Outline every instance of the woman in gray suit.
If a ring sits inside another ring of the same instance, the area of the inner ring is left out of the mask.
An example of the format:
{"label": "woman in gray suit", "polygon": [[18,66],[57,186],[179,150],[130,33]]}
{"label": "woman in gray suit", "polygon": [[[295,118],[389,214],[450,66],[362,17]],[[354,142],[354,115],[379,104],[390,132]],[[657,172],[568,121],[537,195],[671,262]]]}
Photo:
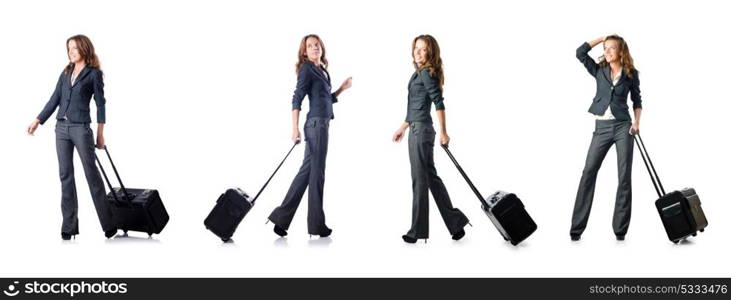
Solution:
{"label": "woman in gray suit", "polygon": [[309,100],[309,110],[304,127],[306,144],[305,155],[301,168],[292,183],[281,205],[273,210],[268,219],[275,224],[274,232],[281,237],[286,236],[289,226],[306,189],[308,190],[308,213],[307,218],[309,234],[327,238],[333,231],[326,226],[323,205],[323,198],[326,160],[329,136],[329,121],[334,118],[333,103],[338,102],[338,97],[342,92],[351,87],[352,78],[347,78],[337,90],[332,93],[331,80],[328,70],[328,62],[323,42],[317,35],[309,34],[302,39],[298,53],[298,61],[296,65],[297,77],[297,84],[292,101],[293,141],[298,143],[301,137],[299,126],[299,118],[302,102],[306,95]]}
{"label": "woman in gray suit", "polygon": [[[105,102],[103,77],[98,58],[88,37],[80,34],[69,38],[66,43],[69,62],[60,75],[52,96],[36,119],[28,126],[27,133],[32,136],[40,124],[44,124],[57,108],[55,134],[62,189],[61,207],[63,220],[61,230],[62,239],[67,240],[79,233],[78,224],[78,207],[73,164],[73,150],[76,148],[84,170],[99,220],[107,238],[113,237],[117,231],[112,219],[111,211],[106,200],[106,194],[102,180],[95,163],[95,146],[100,149],[104,147]],[[96,106],[97,133],[95,142],[92,131],[89,105],[93,94]]]}
{"label": "woman in gray suit", "polygon": [[440,127],[440,141],[441,145],[447,145],[450,139],[447,133],[445,111],[442,94],[444,79],[439,47],[437,42],[431,35],[420,35],[412,41],[412,54],[415,70],[410,79],[408,87],[407,115],[405,120],[393,136],[393,141],[398,142],[403,138],[405,131],[409,129],[408,143],[412,182],[413,197],[412,220],[411,229],[401,238],[407,243],[414,243],[419,239],[427,239],[429,234],[428,209],[428,192],[431,191],[440,213],[453,239],[458,240],[465,236],[464,228],[469,222],[466,216],[459,210],[453,207],[447,191],[435,168],[433,158],[433,151],[436,133],[433,127],[430,113],[432,103],[434,103]]}
{"label": "woman in gray suit", "polygon": [[[613,221],[613,229],[617,240],[624,240],[630,222],[632,193],[631,186],[631,175],[634,139],[631,135],[638,134],[642,108],[638,72],[635,68],[626,42],[621,36],[611,35],[583,43],[576,51],[577,58],[596,80],[597,91],[588,111],[596,116],[595,128],[576,197],[570,233],[571,239],[575,241],[579,240],[586,226],[594,195],[597,173],[606,154],[612,145],[616,145],[618,168],[618,184]],[[601,42],[604,47],[604,53],[598,64],[588,55],[589,51]],[[630,117],[627,101],[628,93],[633,103],[634,121]]]}

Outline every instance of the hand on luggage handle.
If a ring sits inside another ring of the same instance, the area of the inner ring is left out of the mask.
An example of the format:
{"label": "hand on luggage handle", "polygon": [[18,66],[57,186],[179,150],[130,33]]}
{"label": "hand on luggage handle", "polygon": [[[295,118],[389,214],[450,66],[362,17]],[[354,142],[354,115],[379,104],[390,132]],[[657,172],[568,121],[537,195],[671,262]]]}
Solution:
{"label": "hand on luggage handle", "polygon": [[[110,155],[106,145],[104,145],[103,148],[106,153],[111,165],[120,185],[120,187],[124,195],[125,200],[131,204],[132,199],[129,195],[121,179]],[[96,154],[96,151],[94,151],[95,158],[102,172],[104,178],[116,202],[121,203],[116,194],[101,163],[101,162]]]}

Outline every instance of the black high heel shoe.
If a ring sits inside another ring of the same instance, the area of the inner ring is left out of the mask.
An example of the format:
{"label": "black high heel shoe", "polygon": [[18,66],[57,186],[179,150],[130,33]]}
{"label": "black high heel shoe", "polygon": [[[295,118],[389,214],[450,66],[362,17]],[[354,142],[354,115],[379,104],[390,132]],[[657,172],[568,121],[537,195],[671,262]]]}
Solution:
{"label": "black high heel shoe", "polygon": [[319,235],[321,239],[322,238],[325,238],[331,235],[332,233],[332,229],[328,228],[324,231],[324,232]]}
{"label": "black high heel shoe", "polygon": [[286,230],[282,228],[277,225],[275,225],[273,230],[274,230],[275,233],[281,237],[283,237],[287,235],[288,234]]}
{"label": "black high heel shoe", "polygon": [[456,241],[457,241],[463,238],[465,235],[466,234],[464,229],[461,230],[453,235],[452,234],[452,239]]}

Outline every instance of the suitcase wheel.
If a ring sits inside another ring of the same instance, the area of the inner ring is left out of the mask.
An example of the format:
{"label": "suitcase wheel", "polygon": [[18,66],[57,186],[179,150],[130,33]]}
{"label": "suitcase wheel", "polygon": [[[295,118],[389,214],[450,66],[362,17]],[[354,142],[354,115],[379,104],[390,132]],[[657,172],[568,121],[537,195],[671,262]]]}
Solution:
{"label": "suitcase wheel", "polygon": [[697,233],[693,233],[692,235],[693,237],[697,236]]}
{"label": "suitcase wheel", "polygon": [[509,239],[505,237],[503,237],[505,241],[509,241]]}
{"label": "suitcase wheel", "polygon": [[703,232],[704,232],[704,229],[701,229],[698,231]]}
{"label": "suitcase wheel", "polygon": [[127,232],[128,234],[128,230],[124,229],[123,232],[126,236]]}
{"label": "suitcase wheel", "polygon": [[153,233],[151,232],[147,232],[148,236],[148,237],[152,237]]}
{"label": "suitcase wheel", "polygon": [[225,243],[229,242],[230,240],[230,238],[222,238],[221,240]]}
{"label": "suitcase wheel", "polygon": [[674,244],[678,244],[680,242],[676,240],[677,241],[673,241]]}

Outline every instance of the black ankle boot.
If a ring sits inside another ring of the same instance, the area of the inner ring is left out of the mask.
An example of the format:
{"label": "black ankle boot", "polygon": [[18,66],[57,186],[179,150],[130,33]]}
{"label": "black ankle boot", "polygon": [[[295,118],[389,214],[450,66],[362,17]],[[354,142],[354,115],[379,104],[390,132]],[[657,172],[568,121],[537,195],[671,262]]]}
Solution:
{"label": "black ankle boot", "polygon": [[412,244],[416,243],[417,239],[409,236],[407,235],[403,235],[402,238],[406,243]]}
{"label": "black ankle boot", "polygon": [[466,234],[464,229],[461,230],[453,235],[452,234],[452,239],[456,241],[457,241],[463,238],[465,235]]}
{"label": "black ankle boot", "polygon": [[571,234],[570,237],[571,235],[571,240],[574,241],[579,241],[581,237],[581,235],[575,234]]}
{"label": "black ankle boot", "polygon": [[287,231],[286,230],[282,228],[277,225],[275,225],[274,228],[274,232],[281,237],[283,237],[287,235]]}
{"label": "black ankle boot", "polygon": [[71,234],[62,232],[61,234],[62,240],[68,241],[69,240],[73,237],[72,236]]}

